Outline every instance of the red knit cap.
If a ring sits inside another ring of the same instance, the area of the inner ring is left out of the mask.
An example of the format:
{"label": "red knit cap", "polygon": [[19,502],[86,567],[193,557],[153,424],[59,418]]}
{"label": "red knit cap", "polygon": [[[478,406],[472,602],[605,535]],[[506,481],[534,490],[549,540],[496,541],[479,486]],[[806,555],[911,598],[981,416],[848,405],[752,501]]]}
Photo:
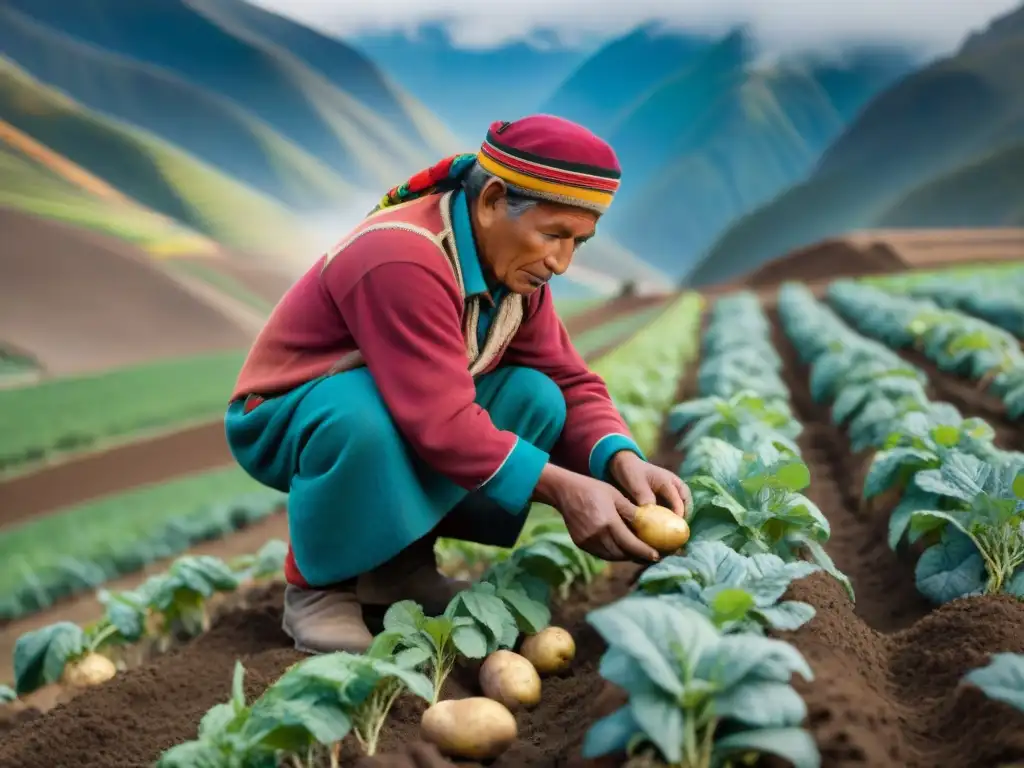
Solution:
{"label": "red knit cap", "polygon": [[512,122],[499,121],[492,124],[477,156],[478,163],[488,172],[502,179],[511,187],[534,197],[602,212],[606,211],[619,187],[621,171],[616,154],[607,143],[582,126],[559,117],[548,115],[534,115]]}

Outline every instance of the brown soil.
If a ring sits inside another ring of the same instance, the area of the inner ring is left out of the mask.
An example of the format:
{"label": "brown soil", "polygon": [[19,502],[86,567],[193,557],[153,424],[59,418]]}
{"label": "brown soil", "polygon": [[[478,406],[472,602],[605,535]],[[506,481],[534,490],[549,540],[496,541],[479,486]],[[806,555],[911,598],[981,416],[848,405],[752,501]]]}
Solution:
{"label": "brown soil", "polygon": [[248,346],[252,337],[212,307],[202,302],[174,282],[147,256],[122,242],[10,210],[0,211],[0,275],[0,325],[4,340],[31,354],[49,376],[87,373],[154,360]]}
{"label": "brown soil", "polygon": [[[94,593],[81,593],[48,609],[14,621],[0,624],[0,683],[13,680],[12,658],[15,642],[23,633],[37,629],[59,620],[69,621],[82,625],[93,621],[102,616],[104,610]],[[270,539],[288,540],[287,516],[282,510],[227,537],[200,544],[189,550],[188,554],[216,556],[226,560],[258,551]],[[165,571],[179,555],[152,563],[144,569],[107,583],[103,586],[113,591],[129,590],[135,588],[151,575]],[[39,705],[46,708],[45,702]]]}
{"label": "brown soil", "polygon": [[165,482],[170,479],[233,464],[233,460],[225,439],[223,419],[197,424],[175,432],[157,434],[105,449],[73,456],[65,460],[0,482],[0,529],[39,515],[146,484]]}
{"label": "brown soil", "polygon": [[[227,699],[235,660],[241,660],[247,669],[246,692],[253,698],[302,655],[292,650],[280,628],[282,588],[278,585],[264,590],[263,600],[252,600],[253,607],[225,615],[209,633],[143,667],[129,671],[50,712],[26,719],[9,730],[0,746],[0,764],[7,768],[51,768],[56,765],[96,768],[148,766],[168,747],[194,737],[200,717],[213,705]],[[544,680],[545,699],[535,710],[518,715],[519,738],[510,750],[491,765],[501,768],[559,765],[578,749],[593,717],[589,715],[604,687],[596,667],[604,644],[583,620],[588,610],[624,594],[635,567],[625,566],[614,569],[612,577],[596,585],[591,594],[556,608],[554,621],[570,630],[578,642],[573,674]],[[422,704],[409,700],[398,703],[382,739],[383,753],[401,751],[417,738]],[[456,670],[444,694],[446,698],[479,695],[471,668]],[[346,740],[342,764],[351,766],[357,759],[354,744]]]}
{"label": "brown soil", "polygon": [[787,280],[810,281],[825,279],[833,280],[840,276],[849,277],[902,271],[907,267],[892,250],[883,245],[875,244],[858,246],[845,239],[835,239],[820,242],[768,262],[745,277],[743,281],[748,286],[778,285]]}
{"label": "brown soil", "polygon": [[815,619],[786,638],[804,653],[816,675],[812,682],[795,684],[809,706],[809,724],[819,745],[825,768],[883,767],[902,768],[992,768],[1002,762],[1024,759],[1024,716],[1009,707],[987,699],[979,691],[959,685],[966,672],[987,662],[988,654],[1001,651],[1024,652],[1024,602],[1004,596],[960,600],[934,609],[915,591],[911,556],[892,553],[886,545],[887,505],[860,505],[859,498],[867,456],[851,456],[845,436],[828,422],[828,409],[811,402],[806,373],[776,322],[775,343],[787,364],[786,381],[792,391],[794,410],[806,427],[800,443],[813,480],[808,494],[829,518],[833,533],[827,547],[837,566],[853,580],[857,599],[853,606],[837,581],[819,573],[794,585],[789,597],[811,603],[818,610]]}

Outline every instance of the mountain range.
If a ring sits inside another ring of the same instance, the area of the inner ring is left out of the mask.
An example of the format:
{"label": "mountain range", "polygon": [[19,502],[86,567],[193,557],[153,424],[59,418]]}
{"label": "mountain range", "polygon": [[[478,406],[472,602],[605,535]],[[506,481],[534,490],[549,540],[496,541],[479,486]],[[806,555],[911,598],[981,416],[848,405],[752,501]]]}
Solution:
{"label": "mountain range", "polygon": [[240,0],[5,0],[0,6],[0,205],[117,235],[160,257],[215,252],[294,275],[357,221],[385,190],[439,158],[475,147],[488,121],[544,111],[579,121],[613,143],[624,169],[622,189],[595,239],[556,289],[564,295],[606,294],[624,281],[666,286],[680,280],[697,286],[734,278],[799,246],[852,229],[887,226],[978,226],[1024,223],[1024,8],[967,37],[960,49],[940,61],[921,63],[903,49],[861,46],[826,56],[801,53],[765,61],[748,30],[738,28],[718,37],[683,33],[649,23],[587,50],[516,43],[485,51],[456,48],[438,28],[423,28],[416,37],[384,34],[341,40]]}
{"label": "mountain range", "polygon": [[823,238],[864,228],[1015,226],[1024,225],[1024,6],[993,23],[988,30],[970,36],[959,50],[900,79],[871,100],[828,148],[807,177],[730,225],[686,277],[688,284],[703,285],[724,281],[745,274],[765,261]]}

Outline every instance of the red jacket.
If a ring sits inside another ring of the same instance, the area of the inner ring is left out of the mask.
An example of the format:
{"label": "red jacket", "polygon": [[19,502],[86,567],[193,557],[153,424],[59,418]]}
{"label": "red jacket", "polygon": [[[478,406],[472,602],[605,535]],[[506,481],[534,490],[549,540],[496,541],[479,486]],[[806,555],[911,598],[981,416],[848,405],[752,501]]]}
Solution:
{"label": "red jacket", "polygon": [[319,261],[282,297],[255,342],[237,380],[232,400],[256,393],[265,397],[285,392],[314,378],[367,365],[390,414],[413,449],[427,464],[468,490],[484,487],[500,473],[517,469],[523,488],[505,506],[527,502],[548,455],[509,432],[496,429],[487,412],[475,403],[474,377],[504,364],[527,366],[547,375],[561,388],[567,405],[567,420],[551,460],[574,471],[603,476],[611,453],[625,448],[642,455],[612,403],[603,380],[587,368],[556,313],[548,285],[527,297],[509,293],[499,302],[485,346],[478,350],[476,319],[491,300],[482,281],[463,193],[435,194],[373,214]]}

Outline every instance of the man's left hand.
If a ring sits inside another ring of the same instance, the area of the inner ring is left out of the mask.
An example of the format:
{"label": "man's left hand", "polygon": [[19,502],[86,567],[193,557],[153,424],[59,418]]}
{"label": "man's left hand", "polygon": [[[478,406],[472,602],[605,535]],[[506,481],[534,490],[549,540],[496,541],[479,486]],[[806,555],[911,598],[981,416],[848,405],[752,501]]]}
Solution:
{"label": "man's left hand", "polygon": [[631,451],[620,451],[611,457],[608,470],[611,477],[633,501],[637,505],[656,504],[660,501],[682,517],[688,517],[692,509],[692,496],[689,488],[677,475],[667,469],[650,464]]}

